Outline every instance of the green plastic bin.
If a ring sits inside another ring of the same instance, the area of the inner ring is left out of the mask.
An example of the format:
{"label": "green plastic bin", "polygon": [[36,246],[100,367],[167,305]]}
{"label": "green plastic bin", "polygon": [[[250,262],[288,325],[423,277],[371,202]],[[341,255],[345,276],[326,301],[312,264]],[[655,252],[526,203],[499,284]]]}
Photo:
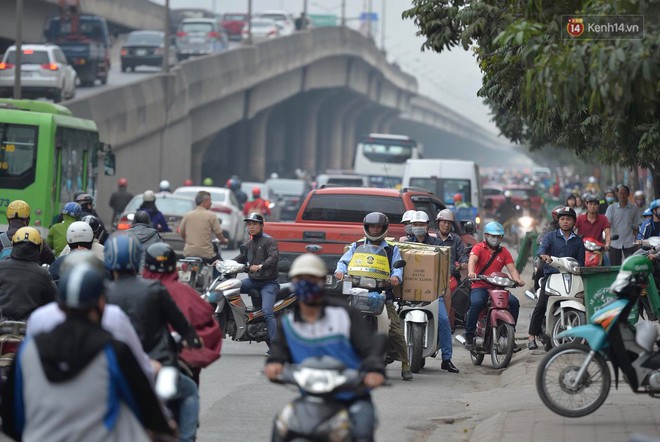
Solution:
{"label": "green plastic bin", "polygon": [[518,255],[516,259],[515,266],[519,273],[522,273],[526,265],[531,257],[532,261],[536,254],[538,248],[537,239],[539,234],[536,232],[528,232],[522,239],[518,251]]}

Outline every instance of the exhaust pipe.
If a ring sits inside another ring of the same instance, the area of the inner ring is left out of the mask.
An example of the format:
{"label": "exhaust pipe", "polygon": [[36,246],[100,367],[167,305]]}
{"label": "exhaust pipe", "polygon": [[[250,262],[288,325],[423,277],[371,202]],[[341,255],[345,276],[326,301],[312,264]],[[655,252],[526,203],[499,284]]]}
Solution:
{"label": "exhaust pipe", "polygon": [[465,344],[466,340],[462,335],[456,335],[454,336],[457,341],[463,345]]}

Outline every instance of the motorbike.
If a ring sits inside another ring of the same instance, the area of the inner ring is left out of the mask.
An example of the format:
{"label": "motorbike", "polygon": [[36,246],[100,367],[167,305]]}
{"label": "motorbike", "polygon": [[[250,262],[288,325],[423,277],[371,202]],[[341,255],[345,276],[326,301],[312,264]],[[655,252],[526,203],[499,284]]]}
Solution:
{"label": "motorbike", "polygon": [[0,322],[0,381],[5,381],[17,353],[19,347],[25,338],[27,323],[24,321],[19,321],[5,320]]}
{"label": "motorbike", "polygon": [[[586,324],[586,309],[584,305],[584,288],[577,260],[570,257],[559,258],[551,257],[552,261],[547,264],[558,269],[560,273],[553,273],[549,277],[541,279],[540,285],[545,285],[545,291],[548,297],[545,319],[542,328],[541,340],[546,351],[565,343],[572,342],[574,338],[566,337],[557,337],[561,332],[578,326]],[[540,297],[541,287],[534,293],[526,291],[526,295],[537,302]]]}
{"label": "motorbike", "polygon": [[431,302],[421,302],[399,301],[399,305],[398,314],[404,325],[404,335],[408,349],[408,357],[412,373],[418,373],[420,369],[424,367],[426,357],[432,357],[438,352],[438,303],[445,301],[439,298]]}
{"label": "motorbike", "polygon": [[180,282],[187,284],[194,289],[203,292],[208,289],[212,280],[213,270],[212,265],[204,264],[202,258],[196,257],[188,257],[177,260],[177,268],[178,278]]}
{"label": "motorbike", "polygon": [[[262,342],[268,340],[268,333],[264,316],[261,306],[259,290],[254,290],[247,294],[240,294],[241,282],[235,275],[247,271],[248,266],[232,260],[217,261],[215,267],[220,274],[213,282],[208,290],[204,293],[203,298],[209,302],[216,303],[215,315],[225,336],[229,336],[236,341],[251,341]],[[291,283],[282,283],[273,309],[276,318],[288,312],[296,300],[295,296],[291,289]],[[246,302],[248,297],[251,298],[251,302]]]}
{"label": "motorbike", "polygon": [[[652,253],[653,254],[660,252],[660,237],[651,237],[647,239],[638,241],[640,248],[632,255],[640,255],[647,256]],[[640,300],[640,304],[641,308],[637,310],[639,312],[643,311],[647,320],[654,321],[658,319],[651,307],[648,296],[643,296]],[[653,273],[655,280],[656,289],[659,289],[660,275],[660,260],[654,260],[653,263],[654,267],[654,271]]]}
{"label": "motorbike", "polygon": [[511,244],[515,246],[517,250],[520,246],[521,241],[525,236],[528,233],[537,231],[537,228],[539,223],[537,219],[531,216],[519,216],[516,220],[511,226],[510,238]]}
{"label": "motorbike", "polygon": [[[475,335],[475,348],[470,353],[473,365],[481,365],[486,354],[490,353],[493,367],[498,369],[507,367],[511,360],[516,345],[514,327],[516,322],[508,309],[510,294],[508,288],[516,287],[517,283],[501,272],[494,272],[490,275],[478,275],[474,280],[486,281],[490,286],[488,290],[489,299],[484,310],[480,312]],[[461,335],[454,336],[461,344],[465,344],[465,338]]]}
{"label": "motorbike", "polygon": [[652,321],[641,321],[634,326],[628,320],[631,309],[640,302],[642,287],[630,287],[630,291],[607,303],[594,313],[590,319],[590,324],[572,328],[561,333],[559,338],[584,339],[589,345],[573,342],[557,347],[547,354],[538,367],[536,377],[536,388],[541,399],[548,408],[559,415],[567,417],[583,417],[595,411],[606,401],[611,385],[611,376],[607,361],[612,363],[617,389],[619,370],[623,372],[624,378],[634,393],[645,393],[653,397],[660,397],[660,351],[653,351],[659,333]]}
{"label": "motorbike", "polygon": [[353,440],[351,432],[351,423],[346,402],[336,399],[338,394],[345,393],[364,394],[368,391],[364,385],[364,373],[354,369],[346,368],[344,364],[330,356],[317,356],[307,358],[299,364],[291,364],[285,365],[283,372],[274,382],[296,386],[302,394],[285,406],[283,410],[276,416],[273,428],[272,441],[300,441],[304,440],[349,442]]}
{"label": "motorbike", "polygon": [[598,240],[594,238],[584,237],[583,241],[585,249],[585,267],[594,267],[601,266],[603,261],[603,256],[605,252],[605,244]]}

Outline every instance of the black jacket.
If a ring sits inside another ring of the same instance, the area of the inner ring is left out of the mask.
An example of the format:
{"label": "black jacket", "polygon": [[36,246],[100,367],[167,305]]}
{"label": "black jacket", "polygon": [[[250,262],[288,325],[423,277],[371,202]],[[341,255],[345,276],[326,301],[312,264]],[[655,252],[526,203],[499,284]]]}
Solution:
{"label": "black jacket", "polygon": [[41,306],[54,301],[57,289],[50,276],[49,272],[40,266],[39,261],[40,250],[35,246],[27,244],[17,244],[12,248],[12,252],[9,258],[0,262],[0,316],[20,320],[25,320],[36,309]]}
{"label": "black jacket", "polygon": [[176,349],[168,328],[169,324],[190,344],[199,340],[194,330],[177,306],[166,289],[158,280],[147,280],[130,275],[120,275],[118,279],[109,284],[107,291],[107,299],[109,303],[118,305],[129,317],[140,339],[144,350],[149,356],[165,365],[176,366]]}
{"label": "black jacket", "polygon": [[[48,244],[44,241],[41,242],[43,246],[40,255],[39,264],[51,264],[55,259],[54,254]],[[9,221],[9,227],[6,232],[9,240],[11,240],[18,229],[25,226],[22,220],[15,220],[13,219]],[[0,251],[2,251],[3,247],[0,241]]]}
{"label": "black jacket", "polygon": [[247,250],[247,255],[239,255],[236,259],[237,262],[252,265],[263,265],[262,270],[255,272],[248,272],[250,279],[263,281],[272,280],[277,280],[279,276],[278,267],[279,253],[276,240],[270,236],[262,232],[261,234],[256,235],[245,243]]}

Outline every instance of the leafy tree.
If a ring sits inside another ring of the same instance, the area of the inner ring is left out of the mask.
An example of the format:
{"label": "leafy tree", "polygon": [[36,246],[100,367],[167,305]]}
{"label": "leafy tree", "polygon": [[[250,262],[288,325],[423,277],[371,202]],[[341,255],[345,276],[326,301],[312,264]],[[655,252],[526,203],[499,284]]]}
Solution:
{"label": "leafy tree", "polygon": [[[474,51],[483,74],[483,83],[479,93],[492,110],[495,122],[504,136],[533,150],[548,145],[570,149],[585,159],[629,167],[639,166],[648,167],[653,174],[656,197],[660,197],[660,19],[660,0],[558,0],[551,2],[535,0],[412,0],[412,7],[403,12],[403,17],[413,19],[419,28],[418,34],[427,38],[421,48],[439,52],[460,46]],[[561,15],[607,15],[639,14],[644,16],[644,37],[640,39],[590,40],[569,38]]]}

